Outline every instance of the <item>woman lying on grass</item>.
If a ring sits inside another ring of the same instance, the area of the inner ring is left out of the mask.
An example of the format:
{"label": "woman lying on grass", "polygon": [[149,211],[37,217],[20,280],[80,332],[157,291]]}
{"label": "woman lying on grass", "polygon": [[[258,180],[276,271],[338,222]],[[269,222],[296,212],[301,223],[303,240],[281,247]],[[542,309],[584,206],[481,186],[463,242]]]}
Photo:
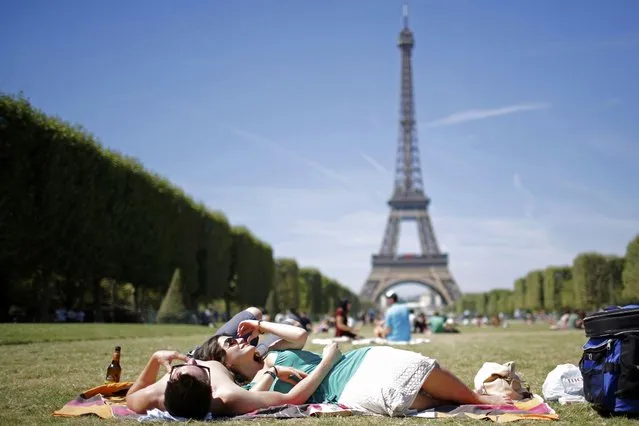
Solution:
{"label": "woman lying on grass", "polygon": [[[311,374],[298,374],[292,369],[281,368],[278,372],[284,381],[295,376],[295,387],[287,394],[256,389],[246,390],[237,385],[231,373],[218,361],[199,361],[175,351],[159,351],[155,352],[138,378],[126,395],[127,407],[136,413],[145,414],[149,410],[156,408],[167,411],[174,416],[187,418],[204,419],[210,411],[215,415],[228,416],[243,414],[260,408],[288,404],[301,404],[308,400],[332,367],[342,357],[335,343],[325,346],[321,362]],[[156,380],[159,370],[163,365],[168,371],[160,380]],[[179,360],[184,362],[171,366],[171,361]],[[244,342],[242,346],[250,346]]]}
{"label": "woman lying on grass", "polygon": [[[474,392],[455,376],[439,366],[435,360],[414,352],[382,346],[354,349],[343,355],[305,402],[318,403],[340,403],[354,409],[392,416],[403,415],[410,409],[422,410],[446,403],[461,404],[512,404],[511,400],[497,396],[480,395]],[[293,368],[310,375],[323,363],[323,357],[308,351],[301,350],[307,339],[307,331],[298,327],[252,319],[241,320],[232,336],[215,334],[192,354],[198,360],[217,360],[232,372],[236,382],[251,390],[263,391],[270,389],[283,393],[294,392],[299,385],[283,379],[282,368]],[[262,333],[269,333],[283,339],[270,344],[270,351],[264,356],[257,352],[256,347],[246,342],[253,342]],[[235,317],[227,324],[234,323]]]}

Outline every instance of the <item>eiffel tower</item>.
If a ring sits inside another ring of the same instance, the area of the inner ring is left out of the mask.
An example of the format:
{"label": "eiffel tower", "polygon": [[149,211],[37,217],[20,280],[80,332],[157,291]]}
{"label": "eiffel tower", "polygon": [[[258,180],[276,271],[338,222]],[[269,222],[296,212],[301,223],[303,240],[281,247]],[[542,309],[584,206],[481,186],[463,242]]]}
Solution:
{"label": "eiffel tower", "polygon": [[[401,283],[420,283],[439,295],[445,304],[451,304],[462,295],[448,267],[448,254],[440,252],[428,210],[430,199],[425,195],[420,163],[415,117],[411,55],[414,44],[413,34],[408,25],[408,5],[403,3],[403,28],[400,32],[398,46],[401,52],[401,105],[400,130],[397,151],[394,191],[388,203],[390,211],[380,252],[372,257],[372,270],[360,294],[362,299],[374,301],[388,288]],[[401,221],[417,221],[421,251],[421,255],[398,255],[397,249]]]}

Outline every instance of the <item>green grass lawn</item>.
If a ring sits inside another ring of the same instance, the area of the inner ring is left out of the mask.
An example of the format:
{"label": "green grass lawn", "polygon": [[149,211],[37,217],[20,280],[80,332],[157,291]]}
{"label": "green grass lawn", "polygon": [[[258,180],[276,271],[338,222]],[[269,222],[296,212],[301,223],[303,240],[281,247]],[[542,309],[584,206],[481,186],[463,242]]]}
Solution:
{"label": "green grass lawn", "polygon": [[[53,423],[78,425],[113,423],[122,420],[101,420],[95,417],[65,419],[52,417],[51,413],[84,390],[102,383],[114,346],[122,345],[122,380],[134,380],[153,351],[166,348],[187,351],[209,337],[211,329],[199,326],[124,325],[111,324],[1,324],[0,329],[0,363],[4,372],[0,386],[0,425]],[[517,361],[517,368],[530,383],[534,392],[541,394],[541,386],[548,372],[561,363],[578,363],[585,337],[582,331],[551,332],[544,324],[529,326],[517,324],[508,329],[490,329],[462,328],[462,334],[430,336],[432,342],[409,348],[438,360],[470,385],[476,373],[484,361],[506,362],[512,360]],[[565,423],[621,425],[638,423],[624,418],[603,419],[586,405],[552,405]],[[295,420],[296,424],[313,424],[350,425],[422,423],[426,421],[446,424],[473,421],[456,419],[435,420],[372,418],[352,417]],[[282,421],[259,420],[250,424],[269,424]],[[321,351],[321,347],[308,343],[307,349]],[[343,352],[350,349],[351,345],[342,345]],[[523,424],[541,422],[517,422]],[[240,424],[247,422],[230,422]]]}

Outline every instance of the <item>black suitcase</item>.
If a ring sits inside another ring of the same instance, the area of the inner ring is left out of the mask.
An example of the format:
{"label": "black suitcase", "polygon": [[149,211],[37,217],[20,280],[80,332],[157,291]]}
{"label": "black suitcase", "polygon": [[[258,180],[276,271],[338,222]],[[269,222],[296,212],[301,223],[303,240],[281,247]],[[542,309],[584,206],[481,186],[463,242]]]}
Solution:
{"label": "black suitcase", "polygon": [[600,413],[606,415],[622,415],[635,416],[639,415],[639,304],[620,307],[613,306],[584,318],[585,333],[588,340],[583,347],[584,351],[579,366],[583,377],[585,398]]}

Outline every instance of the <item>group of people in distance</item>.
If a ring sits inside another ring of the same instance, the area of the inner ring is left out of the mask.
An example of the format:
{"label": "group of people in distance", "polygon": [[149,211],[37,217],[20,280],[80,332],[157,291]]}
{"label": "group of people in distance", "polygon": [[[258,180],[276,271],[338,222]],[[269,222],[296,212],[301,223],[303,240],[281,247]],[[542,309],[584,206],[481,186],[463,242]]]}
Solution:
{"label": "group of people in distance", "polygon": [[[459,331],[443,317],[436,313],[427,321],[424,314],[421,314],[415,321],[411,321],[411,312],[406,305],[398,303],[399,299],[397,293],[388,290],[385,294],[387,308],[384,319],[375,323],[374,332],[376,337],[385,339],[391,342],[399,342],[410,341],[413,328],[420,328],[422,333],[428,328],[431,333],[458,333]],[[348,316],[351,306],[347,299],[341,301],[335,313],[335,337],[348,337],[352,339],[356,339],[360,338],[357,327],[348,325]]]}
{"label": "group of people in distance", "polygon": [[[353,409],[392,416],[405,414],[409,409],[427,409],[444,403],[471,404],[511,404],[511,400],[498,396],[480,395],[470,389],[457,377],[440,366],[436,360],[411,351],[401,350],[386,346],[362,347],[342,354],[335,343],[328,344],[320,355],[303,349],[308,336],[306,329],[287,324],[263,321],[261,310],[251,307],[237,314],[202,345],[188,354],[166,350],[156,351],[127,393],[127,407],[139,414],[155,408],[168,411],[173,416],[186,418],[203,419],[210,413],[214,416],[231,416],[244,414],[257,409],[286,404],[321,403],[340,403]],[[158,373],[164,368],[167,372],[158,380]]]}
{"label": "group of people in distance", "polygon": [[[412,326],[410,320],[410,313],[407,307],[398,304],[398,297],[396,293],[390,291],[385,294],[388,308],[386,312],[385,319],[376,323],[374,328],[375,336],[380,338],[384,338],[390,341],[410,341]],[[348,337],[354,339],[360,338],[357,327],[348,326],[348,316],[351,306],[350,302],[346,299],[343,299],[335,312],[335,337]]]}

